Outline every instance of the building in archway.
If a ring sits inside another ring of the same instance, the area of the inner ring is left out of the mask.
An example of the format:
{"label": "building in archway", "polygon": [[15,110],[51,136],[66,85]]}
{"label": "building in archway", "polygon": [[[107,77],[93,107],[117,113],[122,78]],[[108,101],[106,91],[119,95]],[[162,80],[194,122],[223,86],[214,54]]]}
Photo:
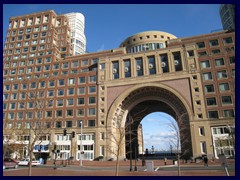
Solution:
{"label": "building in archway", "polygon": [[[111,151],[116,152],[116,146],[112,140],[111,135],[115,135],[119,140],[120,134],[118,130],[127,129],[131,126],[131,131],[136,133],[130,139],[138,137],[136,132],[143,117],[150,113],[160,111],[168,114],[175,118],[179,125],[181,134],[182,150],[189,156],[197,157],[205,154],[217,157],[220,152],[230,156],[235,154],[234,142],[235,112],[235,32],[224,31],[184,38],[178,38],[171,34],[160,31],[148,31],[136,34],[123,41],[119,48],[98,52],[79,55],[73,55],[70,39],[70,29],[68,19],[63,15],[56,15],[54,11],[45,11],[43,12],[10,18],[9,27],[4,47],[3,94],[4,99],[3,106],[3,115],[5,126],[3,133],[5,142],[23,143],[26,147],[32,135],[25,131],[19,134],[18,129],[30,129],[34,127],[43,128],[45,132],[39,138],[35,145],[34,153],[54,157],[51,150],[56,147],[59,151],[57,158],[65,159],[71,156],[77,160],[83,159],[92,160],[102,156],[106,159],[115,158]],[[120,158],[125,158],[129,153],[127,148],[134,149],[140,141],[129,141],[130,136],[126,135],[122,142],[120,153]],[[40,102],[46,106],[37,106],[36,102]],[[43,109],[39,114],[36,109],[40,107]],[[63,129],[67,130],[65,137]],[[28,154],[24,150],[24,155]]]}

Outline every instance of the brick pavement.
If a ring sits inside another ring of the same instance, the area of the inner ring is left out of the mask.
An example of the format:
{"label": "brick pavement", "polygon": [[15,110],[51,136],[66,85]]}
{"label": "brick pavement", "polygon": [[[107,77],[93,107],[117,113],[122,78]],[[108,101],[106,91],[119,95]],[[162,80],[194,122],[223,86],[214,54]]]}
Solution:
{"label": "brick pavement", "polygon": [[[49,168],[44,168],[40,167],[32,169],[32,176],[114,176],[116,171],[106,170],[93,170],[95,171],[87,170],[82,170],[79,168],[79,170],[74,170],[69,167],[79,167],[79,163],[80,162],[72,162],[72,164],[67,166],[68,168],[61,167],[61,161],[56,162],[60,168],[54,170],[51,166],[53,166],[52,162],[48,162],[48,164],[42,166],[50,166]],[[119,170],[119,176],[176,176],[178,175],[176,170],[172,171],[166,171],[162,170],[151,172],[141,171],[137,171]],[[187,171],[181,170],[181,175],[184,176],[226,176],[225,170],[195,170]],[[111,167],[116,165],[116,161],[83,161],[83,167]],[[3,173],[4,176],[27,176],[27,169],[16,169],[18,170],[12,169],[14,170],[4,170]],[[198,163],[182,163],[181,166],[203,166],[202,162]],[[160,166],[164,166],[163,160],[154,160],[154,167]],[[129,167],[129,161],[120,161],[120,167]],[[209,166],[220,166],[218,161],[213,162],[209,161]],[[235,165],[235,160],[229,160],[229,165]],[[136,161],[138,167],[142,167],[142,161]],[[231,176],[235,176],[235,172],[230,171],[229,174]],[[167,165],[172,165],[172,161],[168,159]],[[133,160],[133,169],[136,162]],[[124,168],[119,168],[122,169]]]}

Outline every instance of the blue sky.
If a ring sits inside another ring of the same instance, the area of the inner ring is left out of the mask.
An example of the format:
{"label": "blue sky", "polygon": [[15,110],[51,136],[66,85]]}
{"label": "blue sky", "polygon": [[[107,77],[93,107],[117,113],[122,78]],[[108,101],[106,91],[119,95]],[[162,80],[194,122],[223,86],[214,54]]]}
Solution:
{"label": "blue sky", "polygon": [[81,12],[85,17],[85,32],[87,40],[87,48],[89,52],[95,52],[101,50],[106,50],[118,47],[123,40],[132,35],[143,31],[154,30],[164,31],[173,34],[178,37],[185,37],[209,33],[213,30],[220,29],[222,27],[219,15],[219,4],[195,4],[191,5],[187,4],[140,4],[113,4],[115,5],[107,4],[63,4],[65,5],[57,4],[5,4],[3,7],[3,31],[4,35],[3,40],[5,40],[6,31],[8,26],[9,17],[27,14],[35,12],[53,9],[58,14],[62,14],[72,12]]}
{"label": "blue sky", "polygon": [[[87,50],[90,52],[113,49],[118,47],[120,43],[130,36],[137,33],[150,30],[157,30],[170,33],[180,38],[210,33],[211,31],[221,29],[222,26],[219,14],[219,4],[138,4],[60,4],[3,4],[3,42],[5,41],[6,33],[8,27],[9,17],[16,16],[53,9],[58,14],[62,14],[72,12],[81,12],[85,17],[85,33],[87,41]],[[168,139],[170,132],[166,126],[170,118],[165,114],[155,113],[145,117],[142,122],[143,126],[145,147],[151,149],[152,145],[157,149],[169,149],[169,143]]]}

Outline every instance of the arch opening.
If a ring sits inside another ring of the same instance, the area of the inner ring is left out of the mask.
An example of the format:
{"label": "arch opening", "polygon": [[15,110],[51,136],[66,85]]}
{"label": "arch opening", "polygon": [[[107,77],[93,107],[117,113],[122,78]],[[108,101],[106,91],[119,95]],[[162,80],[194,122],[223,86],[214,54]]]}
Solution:
{"label": "arch opening", "polygon": [[[126,128],[125,143],[124,150],[122,150],[122,158],[138,158],[139,154],[139,135],[138,128],[141,122],[145,116],[154,112],[163,112],[173,117],[176,121],[179,128],[181,148],[181,152],[182,158],[188,158],[192,157],[192,147],[189,117],[189,111],[187,110],[186,103],[182,97],[173,90],[160,87],[148,86],[136,89],[130,93],[120,101],[119,105],[115,107],[114,113],[112,117],[116,119],[121,119],[121,124]],[[121,115],[118,113],[121,112]]]}

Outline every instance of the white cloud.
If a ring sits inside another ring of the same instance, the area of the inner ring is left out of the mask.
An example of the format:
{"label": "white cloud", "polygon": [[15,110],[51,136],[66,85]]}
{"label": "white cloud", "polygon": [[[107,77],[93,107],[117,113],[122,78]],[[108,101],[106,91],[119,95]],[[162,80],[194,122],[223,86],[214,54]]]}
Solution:
{"label": "white cloud", "polygon": [[158,113],[154,113],[150,114],[144,118],[142,122],[144,143],[144,149],[148,148],[150,151],[153,145],[155,150],[168,150],[170,149],[170,145],[171,143],[176,141],[176,137],[173,130],[170,126],[174,123],[177,122],[172,117],[167,114],[159,112]]}
{"label": "white cloud", "polygon": [[146,118],[145,121],[149,122],[153,122],[157,120],[154,118]]}
{"label": "white cloud", "polygon": [[104,45],[103,43],[101,46],[97,51],[98,52],[103,51],[105,46]]}

